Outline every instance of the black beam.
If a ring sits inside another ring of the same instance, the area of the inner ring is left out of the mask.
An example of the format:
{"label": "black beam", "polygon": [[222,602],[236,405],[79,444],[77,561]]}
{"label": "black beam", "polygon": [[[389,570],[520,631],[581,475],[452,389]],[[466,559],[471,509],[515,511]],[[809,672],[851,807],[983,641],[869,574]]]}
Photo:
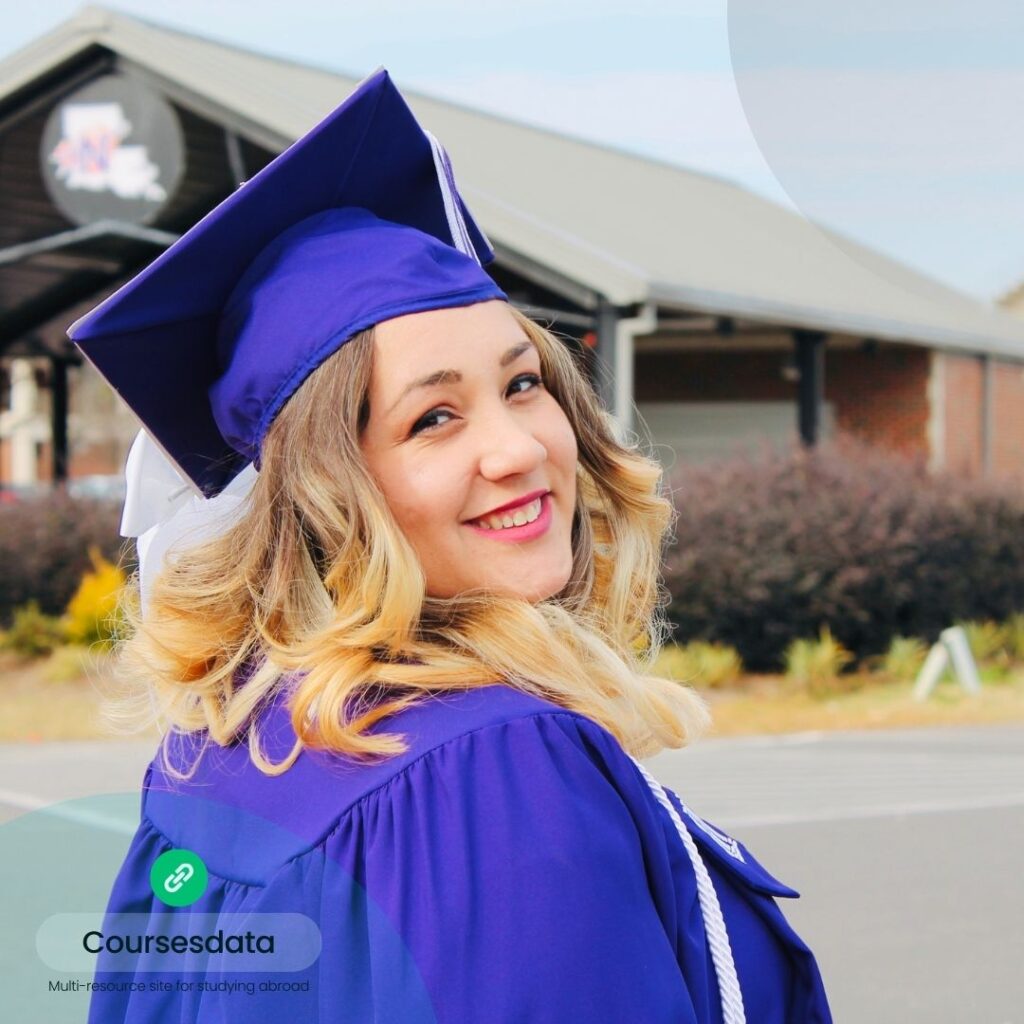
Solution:
{"label": "black beam", "polygon": [[67,431],[68,409],[68,394],[67,361],[54,357],[50,361],[51,375],[51,426],[52,448],[52,477],[54,486],[64,487],[68,475],[68,438]]}
{"label": "black beam", "polygon": [[538,320],[546,319],[552,322],[552,329],[557,330],[568,328],[576,328],[582,331],[596,330],[597,323],[593,315],[572,312],[552,307],[538,305],[530,303],[525,303],[519,307],[527,315],[533,319]]}
{"label": "black beam", "polygon": [[87,225],[70,229],[48,236],[14,244],[0,250],[0,265],[19,263],[43,253],[58,251],[99,239],[122,238],[151,245],[161,249],[169,246],[179,237],[172,233],[144,226],[110,220],[102,220]]}
{"label": "black beam", "polygon": [[596,358],[594,362],[594,372],[597,378],[592,382],[606,410],[615,415],[615,384],[614,377],[617,360],[616,353],[619,312],[613,304],[601,297],[598,304],[596,319]]}
{"label": "black beam", "polygon": [[34,79],[24,87],[6,95],[0,102],[0,134],[6,134],[17,125],[41,111],[48,111],[61,100],[95,78],[114,69],[115,59],[113,52],[99,44],[94,44],[64,62],[49,68],[45,74]]}
{"label": "black beam", "polygon": [[814,447],[819,440],[824,392],[824,359],[826,335],[822,332],[797,329],[792,332],[798,376],[798,429],[801,442],[808,447]]}
{"label": "black beam", "polygon": [[[78,273],[62,277],[59,282],[23,304],[0,314],[0,355],[5,354],[7,349],[25,334],[36,329],[70,307],[95,295],[105,287],[109,287],[113,279],[107,274]],[[72,344],[68,341],[69,351]]]}

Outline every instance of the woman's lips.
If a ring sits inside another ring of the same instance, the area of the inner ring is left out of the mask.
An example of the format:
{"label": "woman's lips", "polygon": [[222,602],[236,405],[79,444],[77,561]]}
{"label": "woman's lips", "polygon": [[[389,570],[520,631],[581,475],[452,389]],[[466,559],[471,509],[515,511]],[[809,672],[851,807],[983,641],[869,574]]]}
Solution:
{"label": "woman's lips", "polygon": [[532,522],[520,526],[498,529],[488,529],[471,521],[465,524],[478,534],[495,540],[514,541],[528,541],[544,534],[550,526],[552,515],[550,502],[551,491],[540,498],[541,508],[539,516]]}

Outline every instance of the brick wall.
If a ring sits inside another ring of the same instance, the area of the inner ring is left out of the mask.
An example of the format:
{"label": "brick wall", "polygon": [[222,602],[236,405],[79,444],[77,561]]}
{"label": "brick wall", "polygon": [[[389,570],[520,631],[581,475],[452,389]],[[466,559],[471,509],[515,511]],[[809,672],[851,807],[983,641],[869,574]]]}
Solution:
{"label": "brick wall", "polygon": [[941,393],[943,408],[939,414],[943,418],[944,456],[940,463],[948,470],[961,475],[976,475],[982,472],[982,450],[983,426],[982,413],[983,391],[983,365],[981,360],[974,356],[945,353],[938,356],[942,364],[942,384]]}
{"label": "brick wall", "polygon": [[682,401],[790,400],[796,402],[796,385],[780,377],[785,353],[781,351],[657,351],[639,354],[636,360],[634,380],[635,400],[640,401]]}
{"label": "brick wall", "polygon": [[[872,347],[828,347],[825,358],[825,399],[833,405],[836,428],[887,448],[931,455],[933,466],[968,475],[983,473],[983,413],[984,363],[976,356],[939,353],[915,346],[882,344]],[[693,402],[786,401],[796,406],[797,384],[782,378],[783,364],[792,349],[780,347],[744,350],[637,351],[634,388],[638,402],[669,401]],[[123,472],[125,458],[137,421],[88,366],[71,371],[71,401],[76,427],[71,431],[70,476]],[[1024,363],[992,361],[992,426],[991,468],[994,475],[1024,477]],[[0,439],[0,482],[10,479],[9,451],[6,439]],[[50,479],[50,444],[44,443],[39,454],[39,480]],[[928,376],[934,373],[930,395]]]}
{"label": "brick wall", "polygon": [[[965,475],[982,475],[985,471],[984,441],[985,433],[985,360],[976,356],[945,353],[938,357],[943,365],[941,394],[944,402],[944,464],[950,471]],[[989,470],[994,477],[1024,478],[1024,363],[992,359],[990,374],[991,383],[989,420],[991,427]]]}
{"label": "brick wall", "polygon": [[994,428],[992,440],[992,474],[1024,478],[1024,363],[995,361],[993,365],[992,391]]}
{"label": "brick wall", "polygon": [[826,397],[835,404],[837,428],[871,443],[908,454],[929,455],[928,433],[929,411],[928,382],[930,370],[930,351],[920,347],[880,344],[866,350],[862,348],[826,351]]}
{"label": "brick wall", "polygon": [[[930,351],[923,348],[899,345],[880,345],[870,348],[827,348],[825,358],[825,399],[834,405],[837,429],[889,448],[927,455],[928,445]],[[797,385],[781,376],[784,363],[792,349],[781,348],[774,350],[673,351],[641,352],[636,359],[635,392],[637,401],[792,401],[796,418]]]}
{"label": "brick wall", "polygon": [[[85,445],[80,444],[73,447],[69,453],[68,478],[75,478],[92,475],[104,475],[117,474],[123,471],[125,458],[122,441],[113,440]],[[37,463],[37,477],[40,482],[52,480],[52,443],[48,440],[40,444]]]}

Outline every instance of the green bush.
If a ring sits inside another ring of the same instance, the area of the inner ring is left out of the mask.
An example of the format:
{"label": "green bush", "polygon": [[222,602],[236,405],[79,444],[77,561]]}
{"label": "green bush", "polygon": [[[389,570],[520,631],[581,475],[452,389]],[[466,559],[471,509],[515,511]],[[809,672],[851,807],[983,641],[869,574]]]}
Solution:
{"label": "green bush", "polygon": [[978,664],[993,663],[1008,665],[1010,658],[1009,652],[1010,634],[1007,624],[993,621],[965,621],[956,624],[962,627],[967,637],[968,643],[975,660]]}
{"label": "green bush", "polygon": [[929,648],[920,638],[896,636],[891,639],[888,649],[879,660],[879,670],[891,682],[911,682],[915,680],[928,654]]}
{"label": "green bush", "polygon": [[1007,652],[1011,661],[1015,663],[1024,662],[1024,613],[1016,613],[1008,618],[1004,624]]}
{"label": "green bush", "polygon": [[31,601],[24,606],[14,611],[12,626],[0,636],[0,646],[6,649],[27,657],[37,657],[48,654],[66,642],[66,636],[63,625],[59,619],[45,614],[41,611],[37,602]]}
{"label": "green bush", "polygon": [[94,544],[105,559],[121,564],[130,573],[134,562],[134,544],[119,536],[120,506],[113,502],[71,498],[59,491],[50,495],[0,506],[0,628],[10,624],[16,609],[35,600],[43,613],[53,616],[62,614],[91,564],[88,550]]}
{"label": "green bush", "polygon": [[842,671],[854,661],[853,656],[832,634],[828,627],[824,625],[816,639],[799,638],[789,643],[784,656],[786,677],[814,695],[824,695],[839,688],[839,682]]}
{"label": "green bush", "polygon": [[95,660],[95,652],[83,646],[75,644],[67,644],[54,649],[40,669],[40,675],[45,682],[56,684],[72,682],[80,679],[88,673]]}
{"label": "green bush", "polygon": [[807,451],[775,452],[674,468],[667,481],[678,512],[672,544],[666,554],[664,579],[671,596],[668,612],[675,642],[712,641],[736,647],[746,666],[755,671],[777,671],[792,640],[816,635],[822,623],[859,660],[884,653],[895,636],[916,636],[933,643],[943,629],[960,620],[1005,620],[1024,609],[1024,488],[929,473],[924,462],[875,450],[848,439]]}

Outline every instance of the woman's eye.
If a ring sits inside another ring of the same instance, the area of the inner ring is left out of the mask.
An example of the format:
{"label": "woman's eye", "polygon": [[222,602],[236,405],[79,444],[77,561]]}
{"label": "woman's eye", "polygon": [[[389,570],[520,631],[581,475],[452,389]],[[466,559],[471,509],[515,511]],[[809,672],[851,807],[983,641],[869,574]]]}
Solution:
{"label": "woman's eye", "polygon": [[535,386],[539,386],[543,383],[542,379],[539,375],[532,373],[525,373],[520,375],[519,375],[510,383],[510,387],[518,382],[526,380]]}
{"label": "woman's eye", "polygon": [[[450,416],[451,414],[446,410],[439,408],[431,410],[419,419],[413,426],[410,432],[410,436],[434,429],[444,424],[433,419],[437,416]],[[509,383],[509,390],[517,384],[524,381],[528,382],[535,387],[541,386],[544,382],[538,374],[530,373],[525,373],[517,376]],[[524,388],[511,393],[523,393]]]}

